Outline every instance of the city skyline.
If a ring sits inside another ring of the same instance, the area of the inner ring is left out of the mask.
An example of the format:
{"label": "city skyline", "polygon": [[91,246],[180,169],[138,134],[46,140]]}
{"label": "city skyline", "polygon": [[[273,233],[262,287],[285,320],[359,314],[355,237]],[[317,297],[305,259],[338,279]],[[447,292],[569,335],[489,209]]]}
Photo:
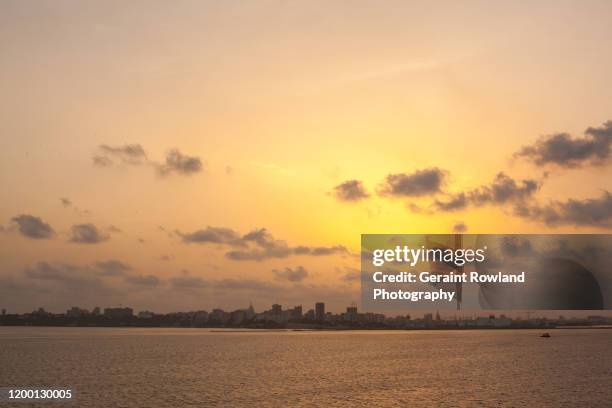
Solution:
{"label": "city skyline", "polygon": [[390,329],[418,330],[427,329],[500,329],[517,328],[528,329],[584,326],[589,327],[612,327],[612,314],[600,310],[580,316],[567,315],[561,312],[553,317],[528,311],[516,313],[512,316],[498,311],[472,314],[458,313],[445,316],[438,311],[432,312],[425,311],[422,316],[407,314],[387,315],[383,313],[361,312],[356,305],[347,306],[345,312],[333,313],[325,310],[324,302],[317,302],[313,308],[304,312],[302,304],[285,309],[279,304],[272,304],[270,309],[257,312],[251,304],[246,308],[227,311],[217,308],[210,311],[200,310],[166,313],[159,313],[143,310],[136,313],[131,307],[96,307],[91,310],[73,306],[64,313],[51,313],[42,308],[23,314],[11,314],[2,308],[0,316],[0,326],[77,326],[94,327],[98,326],[141,327],[238,328],[257,329],[328,330],[371,329],[385,330]]}

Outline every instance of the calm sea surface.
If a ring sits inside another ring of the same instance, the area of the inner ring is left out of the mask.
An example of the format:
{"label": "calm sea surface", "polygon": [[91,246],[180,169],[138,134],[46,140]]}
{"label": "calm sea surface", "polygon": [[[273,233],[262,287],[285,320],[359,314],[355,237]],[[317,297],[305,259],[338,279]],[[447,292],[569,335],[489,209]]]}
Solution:
{"label": "calm sea surface", "polygon": [[[334,406],[471,407],[475,406],[560,407],[612,407],[612,330],[551,330],[552,339],[539,338],[540,331],[468,331],[408,332],[386,331],[364,332],[214,332],[206,329],[52,328],[0,327],[0,387],[73,387],[76,391],[76,403],[71,406],[100,407],[263,406]],[[22,402],[12,406],[55,406],[49,402],[33,404]]]}

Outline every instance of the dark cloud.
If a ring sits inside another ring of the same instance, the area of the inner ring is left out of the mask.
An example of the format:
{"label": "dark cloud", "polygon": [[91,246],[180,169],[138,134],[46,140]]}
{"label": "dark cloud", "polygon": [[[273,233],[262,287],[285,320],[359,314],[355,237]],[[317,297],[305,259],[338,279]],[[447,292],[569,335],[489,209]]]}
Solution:
{"label": "dark cloud", "polygon": [[268,232],[266,228],[259,228],[261,229],[256,229],[246,234],[242,238],[242,240],[248,242],[253,242],[261,247],[266,248],[272,248],[278,246],[287,246],[283,241],[278,241],[274,239],[272,235]]}
{"label": "dark cloud", "polygon": [[111,225],[107,227],[107,231],[113,233],[122,233],[122,230],[119,228],[113,225]]}
{"label": "dark cloud", "polygon": [[459,221],[455,223],[453,227],[453,232],[458,233],[463,233],[467,231],[468,229],[467,225],[462,221]]}
{"label": "dark cloud", "polygon": [[232,229],[220,227],[212,227],[208,226],[204,229],[198,230],[191,233],[182,233],[179,231],[175,231],[181,238],[184,243],[197,243],[206,244],[204,243],[223,244],[237,246],[243,245],[240,235]]}
{"label": "dark cloud", "polygon": [[64,208],[72,208],[76,213],[83,214],[89,214],[90,212],[89,210],[80,208],[73,203],[72,200],[71,200],[67,198],[63,197],[59,199],[61,203]]}
{"label": "dark cloud", "polygon": [[385,195],[399,197],[416,197],[435,194],[440,192],[445,182],[447,172],[434,166],[433,168],[418,170],[410,174],[401,173],[397,174],[389,174],[386,178],[379,191],[381,195]]}
{"label": "dark cloud", "polygon": [[161,175],[166,175],[174,173],[185,175],[190,175],[201,171],[203,167],[202,160],[198,157],[185,155],[176,149],[172,149],[167,153],[165,163],[157,165],[158,170]]}
{"label": "dark cloud", "polygon": [[437,200],[433,204],[436,209],[442,211],[452,211],[459,210],[463,209],[468,206],[469,203],[467,195],[463,192],[451,196],[449,200],[445,201]]}
{"label": "dark cloud", "polygon": [[46,262],[38,262],[35,266],[24,268],[24,275],[28,278],[36,280],[56,282],[68,287],[77,288],[85,288],[91,285],[96,285],[101,282],[89,267],[67,264],[54,264]]}
{"label": "dark cloud", "polygon": [[239,261],[245,261],[249,260],[260,261],[272,258],[285,258],[292,255],[325,256],[339,254],[348,254],[349,252],[345,247],[340,245],[327,247],[323,246],[312,247],[308,246],[302,246],[290,247],[283,241],[275,241],[275,244],[269,246],[262,249],[254,249],[236,250],[230,251],[225,254],[228,259]]}
{"label": "dark cloud", "polygon": [[20,233],[26,237],[33,239],[47,239],[52,237],[55,233],[53,229],[49,224],[44,222],[41,218],[34,216],[25,214],[21,214],[12,218],[12,222],[18,225]]}
{"label": "dark cloud", "polygon": [[122,146],[111,146],[103,144],[99,146],[100,155],[94,157],[94,163],[99,165],[106,166],[114,163],[113,159],[114,159],[124,164],[135,165],[146,164],[147,158],[144,148],[139,144],[126,144]]}
{"label": "dark cloud", "polygon": [[514,156],[526,158],[539,166],[551,164],[567,168],[573,168],[585,165],[600,165],[606,162],[611,157],[612,147],[612,121],[608,121],[600,127],[589,127],[582,138],[572,138],[568,133],[558,133],[540,138],[534,145],[525,146]]}
{"label": "dark cloud", "polygon": [[181,236],[183,242],[187,243],[218,244],[230,246],[236,248],[225,253],[226,258],[236,261],[261,261],[266,259],[279,258],[285,258],[291,255],[300,255],[321,256],[348,253],[348,250],[342,245],[328,247],[324,246],[299,246],[293,247],[288,245],[286,241],[276,239],[264,228],[255,229],[242,236],[235,231],[228,228],[214,227],[209,226],[205,229],[196,231],[192,233],[183,233],[177,230],[177,235]]}
{"label": "dark cloud", "polygon": [[100,243],[109,239],[109,235],[106,234],[101,231],[94,225],[90,223],[74,225],[71,228],[71,233],[70,242],[76,243],[89,244],[95,244]]}
{"label": "dark cloud", "polygon": [[93,160],[94,165],[101,167],[108,167],[112,165],[113,165],[113,161],[109,158],[105,156],[97,155],[95,155],[92,160]]}
{"label": "dark cloud", "polygon": [[295,268],[291,268],[287,267],[282,270],[273,269],[272,271],[276,278],[280,280],[286,280],[292,282],[300,282],[304,280],[304,279],[308,277],[308,272],[303,266],[299,266]]}
{"label": "dark cloud", "polygon": [[167,152],[164,163],[160,163],[153,160],[149,160],[143,147],[139,144],[127,144],[120,146],[111,146],[103,144],[99,146],[98,152],[93,158],[94,164],[101,167],[108,167],[118,163],[135,166],[140,165],[149,165],[157,169],[158,173],[163,176],[173,174],[190,175],[201,171],[203,167],[203,162],[199,157],[186,155],[177,149],[173,149]]}
{"label": "dark cloud", "polygon": [[118,276],[125,275],[127,272],[132,270],[131,266],[125,263],[118,260],[111,259],[106,261],[100,261],[95,263],[94,266],[97,270],[99,275],[106,276]]}
{"label": "dark cloud", "polygon": [[153,287],[158,285],[160,282],[159,278],[153,275],[135,275],[131,276],[125,276],[125,282],[134,285]]}
{"label": "dark cloud", "polygon": [[612,227],[612,194],[605,190],[600,197],[581,200],[575,199],[570,199],[566,201],[554,201],[544,206],[520,204],[515,207],[515,215],[540,221],[550,226],[568,225],[583,226],[589,226],[607,228]]}
{"label": "dark cloud", "polygon": [[273,246],[269,246],[263,249],[258,249],[236,250],[230,251],[225,254],[226,258],[236,261],[260,261],[272,258],[285,258],[292,254],[293,250],[284,243],[280,244],[276,244]]}
{"label": "dark cloud", "polygon": [[301,255],[324,256],[338,254],[348,254],[347,248],[341,245],[337,245],[335,246],[328,246],[330,247],[322,246],[309,247],[307,246],[299,246],[294,248],[294,253]]}
{"label": "dark cloud", "polygon": [[496,175],[494,180],[490,185],[484,186],[470,192],[469,195],[470,201],[476,205],[493,204],[503,204],[511,202],[521,201],[533,195],[539,188],[539,183],[532,179],[528,179],[517,181],[508,176],[505,173],[501,172]]}
{"label": "dark cloud", "polygon": [[448,212],[462,210],[466,208],[470,205],[478,206],[489,205],[502,205],[510,203],[519,204],[530,198],[537,192],[540,187],[540,183],[536,180],[530,179],[516,180],[502,172],[499,172],[490,184],[484,185],[469,191],[452,194],[446,201],[436,200],[432,205],[435,210]]}
{"label": "dark cloud", "polygon": [[348,180],[334,187],[333,194],[338,200],[348,202],[354,202],[362,200],[368,198],[370,195],[366,190],[362,182],[358,180]]}

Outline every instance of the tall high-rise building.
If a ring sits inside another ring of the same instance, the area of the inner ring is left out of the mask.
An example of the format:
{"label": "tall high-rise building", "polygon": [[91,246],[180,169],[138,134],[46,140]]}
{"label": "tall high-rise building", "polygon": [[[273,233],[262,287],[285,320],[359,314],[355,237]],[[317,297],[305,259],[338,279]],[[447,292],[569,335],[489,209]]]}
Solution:
{"label": "tall high-rise building", "polygon": [[321,321],[323,321],[325,317],[325,305],[323,302],[319,302],[315,304],[315,316],[316,320]]}
{"label": "tall high-rise building", "polygon": [[292,318],[295,319],[301,319],[303,316],[302,306],[300,304],[299,306],[295,306],[293,309]]}
{"label": "tall high-rise building", "polygon": [[279,304],[273,304],[272,307],[272,314],[276,316],[280,316],[282,313],[282,306]]}
{"label": "tall high-rise building", "polygon": [[346,317],[348,321],[349,321],[353,322],[357,320],[358,315],[358,311],[356,306],[349,306],[351,307],[347,307]]}

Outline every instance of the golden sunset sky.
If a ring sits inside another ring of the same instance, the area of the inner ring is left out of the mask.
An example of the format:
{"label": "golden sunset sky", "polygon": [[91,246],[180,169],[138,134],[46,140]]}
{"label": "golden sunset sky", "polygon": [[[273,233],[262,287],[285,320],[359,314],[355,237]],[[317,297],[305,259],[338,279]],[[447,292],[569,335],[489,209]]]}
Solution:
{"label": "golden sunset sky", "polygon": [[286,306],[323,300],[335,311],[358,299],[359,242],[361,233],[547,233],[612,232],[612,79],[612,3],[607,1],[493,2],[260,1],[246,2],[178,1],[90,2],[14,0],[0,3],[0,225],[0,306],[20,313],[41,306],[56,312],[74,305],[85,307],[126,305],[156,311],[246,307],[250,300],[259,311],[277,301]]}

